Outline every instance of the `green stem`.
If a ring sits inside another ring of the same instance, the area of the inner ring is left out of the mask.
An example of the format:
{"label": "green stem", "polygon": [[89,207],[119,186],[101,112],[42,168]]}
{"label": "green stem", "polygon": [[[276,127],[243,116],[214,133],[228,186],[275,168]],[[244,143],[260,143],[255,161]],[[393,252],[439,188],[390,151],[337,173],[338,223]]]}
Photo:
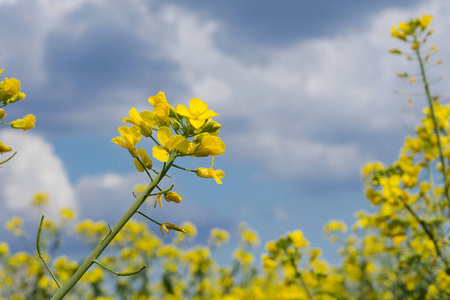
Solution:
{"label": "green stem", "polygon": [[410,206],[406,203],[402,197],[399,197],[399,198],[404,206],[411,214],[421,226],[422,228],[433,243],[434,247],[435,247],[436,253],[442,260],[445,265],[445,269],[446,273],[450,275],[450,266],[445,256],[444,256],[434,235],[430,230],[427,224],[422,220],[419,217]]}
{"label": "green stem", "polygon": [[179,166],[174,164],[173,167],[175,167],[179,169],[187,171],[196,173],[196,170],[189,169],[182,167]]}
{"label": "green stem", "polygon": [[163,168],[142,194],[138,197],[132,205],[112,229],[111,233],[107,235],[104,239],[94,250],[73,275],[60,288],[51,299],[54,300],[60,300],[66,295],[88,270],[114,238],[121,230],[129,220],[136,212],[143,203],[147,197],[155,188],[170,168],[177,156],[177,151],[174,151],[167,162],[165,163]]}
{"label": "green stem", "polygon": [[[439,153],[440,160],[442,167],[442,171],[445,189],[445,197],[447,198],[449,213],[450,218],[450,202],[449,185],[446,179],[446,170],[445,157],[443,153],[443,147],[442,147],[440,134],[437,119],[434,111],[433,100],[429,88],[423,61],[421,56],[420,49],[419,45],[415,50],[419,63],[423,82],[430,109],[430,111],[433,121],[437,138]],[[415,36],[414,42],[418,42]]]}
{"label": "green stem", "polygon": [[44,265],[56,283],[59,288],[60,286],[60,285],[57,279],[46,262],[41,253],[40,242],[40,238],[43,224],[44,216],[45,215],[42,215],[38,230],[36,244],[37,252],[41,261],[42,261]]}
{"label": "green stem", "polygon": [[310,300],[314,300],[314,297],[312,292],[309,288],[304,280],[304,279],[301,272],[299,271],[294,259],[295,258],[291,258],[290,260],[291,264],[293,267],[294,268],[296,277],[299,278],[300,282],[302,286],[305,290]]}
{"label": "green stem", "polygon": [[14,154],[7,159],[1,162],[0,161],[0,165],[5,163],[12,159],[17,153],[17,150]]}
{"label": "green stem", "polygon": [[95,263],[103,268],[108,271],[118,276],[129,276],[134,275],[139,273],[147,267],[146,265],[145,265],[138,270],[130,272],[117,272],[108,267],[101,263],[96,260],[93,262]]}
{"label": "green stem", "polygon": [[156,224],[160,226],[162,226],[162,224],[154,220],[143,213],[141,211],[137,210],[136,212],[149,220]]}

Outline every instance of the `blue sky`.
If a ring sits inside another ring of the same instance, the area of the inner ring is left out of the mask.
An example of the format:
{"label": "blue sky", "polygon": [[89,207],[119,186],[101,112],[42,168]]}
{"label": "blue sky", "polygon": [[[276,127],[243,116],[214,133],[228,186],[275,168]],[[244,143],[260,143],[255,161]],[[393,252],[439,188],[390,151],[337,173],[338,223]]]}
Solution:
{"label": "blue sky", "polygon": [[[80,219],[106,220],[113,225],[132,201],[131,191],[134,185],[146,182],[146,178],[136,171],[128,152],[110,142],[131,107],[141,110],[151,109],[146,99],[162,89],[172,105],[188,103],[191,98],[198,97],[220,114],[216,119],[222,124],[221,136],[228,149],[214,164],[226,173],[223,186],[175,169],[172,173],[176,189],[184,198],[180,205],[165,205],[163,210],[146,207],[146,211],[158,220],[176,223],[191,221],[199,227],[199,242],[204,242],[212,226],[228,229],[236,242],[239,224],[242,220],[261,234],[262,246],[288,231],[302,229],[312,244],[323,248],[325,257],[336,262],[335,248],[323,239],[322,228],[328,219],[341,219],[352,225],[355,211],[370,208],[364,197],[359,171],[364,162],[379,160],[389,164],[395,159],[404,138],[420,117],[417,113],[425,103],[421,97],[413,98],[414,106],[408,106],[406,98],[395,94],[394,90],[412,91],[421,89],[419,85],[410,85],[395,77],[395,73],[416,70],[414,65],[388,54],[387,49],[403,45],[390,37],[390,26],[425,13],[436,15],[431,26],[437,29],[433,41],[440,47],[439,57],[445,60],[450,52],[448,39],[450,4],[444,0],[420,1],[222,1],[108,1],[104,0],[38,1],[2,0],[0,4],[0,64],[5,70],[2,76],[20,78],[27,99],[6,108],[10,120],[32,112],[37,118],[36,128],[28,132],[0,130],[0,140],[19,151],[18,155],[2,168],[0,184],[0,224],[13,215],[23,216],[33,225],[38,218],[28,205],[34,191],[47,191],[53,204],[44,213],[52,217],[62,207],[75,207]],[[178,163],[188,167],[210,167],[207,159],[185,159]],[[1,228],[1,240],[11,241],[17,250],[21,247]],[[443,66],[435,75],[448,74],[448,66]],[[446,89],[438,84],[434,88],[438,91]]]}

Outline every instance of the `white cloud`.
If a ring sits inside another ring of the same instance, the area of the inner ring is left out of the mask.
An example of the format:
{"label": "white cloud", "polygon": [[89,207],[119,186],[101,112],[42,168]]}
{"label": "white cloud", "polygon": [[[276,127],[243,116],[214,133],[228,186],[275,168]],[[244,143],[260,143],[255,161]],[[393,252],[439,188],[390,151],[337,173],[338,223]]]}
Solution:
{"label": "white cloud", "polygon": [[4,164],[1,170],[2,178],[0,182],[0,205],[5,208],[1,211],[5,216],[9,213],[22,213],[29,214],[31,211],[31,201],[32,197],[35,192],[47,192],[50,198],[50,204],[44,212],[54,218],[60,209],[67,207],[76,209],[75,194],[68,178],[66,170],[60,158],[56,155],[52,146],[37,134],[13,130],[4,130],[0,132],[0,140],[18,152],[16,156],[8,162]]}
{"label": "white cloud", "polygon": [[[317,170],[328,176],[349,178],[356,175],[361,162],[371,157],[379,157],[378,149],[358,141],[356,137],[384,133],[388,136],[381,143],[387,140],[389,135],[399,137],[405,135],[404,126],[413,124],[415,118],[401,112],[407,107],[406,100],[393,94],[393,89],[413,90],[419,86],[402,85],[394,75],[410,66],[396,57],[389,57],[387,49],[402,45],[389,37],[390,27],[398,22],[426,12],[436,15],[432,25],[436,30],[435,39],[442,50],[440,54],[445,60],[450,52],[450,44],[444,36],[450,28],[450,2],[443,0],[428,1],[410,9],[382,11],[351,31],[327,38],[312,38],[267,50],[262,62],[248,62],[221,49],[216,42],[220,29],[228,25],[208,19],[172,4],[163,5],[158,9],[152,9],[156,2],[130,1],[125,5],[115,2],[73,0],[56,5],[53,0],[35,2],[33,9],[37,13],[28,19],[25,28],[33,38],[25,45],[10,35],[8,41],[20,45],[12,50],[8,48],[2,49],[8,59],[16,55],[15,51],[27,51],[20,57],[27,57],[35,78],[42,78],[42,59],[51,33],[63,30],[67,36],[79,36],[93,28],[93,21],[76,14],[87,4],[98,8],[104,18],[114,18],[119,27],[148,46],[143,57],[160,57],[173,63],[177,75],[171,84],[175,87],[179,82],[185,86],[176,97],[187,103],[191,97],[199,97],[208,102],[210,108],[220,113],[219,119],[227,127],[237,120],[242,126],[226,138],[232,143],[239,142],[239,147],[228,147],[234,153],[259,162],[264,161],[270,170],[290,176],[301,176]],[[85,112],[64,119],[81,128],[104,128],[112,125],[111,119],[126,115],[128,108],[147,101],[141,91],[132,92],[128,87],[118,86],[98,92],[94,101],[85,102]],[[339,141],[340,136],[348,136],[345,140]],[[44,26],[38,25],[44,20]]]}

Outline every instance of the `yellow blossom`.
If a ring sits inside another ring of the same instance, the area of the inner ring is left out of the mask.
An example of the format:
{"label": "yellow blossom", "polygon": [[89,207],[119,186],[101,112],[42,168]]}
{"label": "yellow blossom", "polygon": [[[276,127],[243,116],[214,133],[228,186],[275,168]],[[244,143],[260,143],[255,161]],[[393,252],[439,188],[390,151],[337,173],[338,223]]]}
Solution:
{"label": "yellow blossom", "polygon": [[1,82],[0,86],[2,87],[0,93],[0,102],[9,103],[24,99],[25,98],[25,94],[19,91],[21,86],[19,81],[15,78],[10,78],[12,79],[5,78],[3,82]]}
{"label": "yellow blossom", "polygon": [[0,154],[1,154],[12,151],[13,149],[6,145],[2,142],[0,142]]}
{"label": "yellow blossom", "polygon": [[154,107],[153,112],[155,116],[158,120],[162,122],[166,122],[168,118],[169,114],[170,106],[167,101],[164,92],[160,91],[161,92],[158,92],[156,96],[150,96],[148,99],[149,103],[153,105]]}
{"label": "yellow blossom", "polygon": [[184,137],[180,135],[176,135],[172,136],[172,132],[170,128],[166,126],[162,126],[158,131],[158,139],[162,146],[156,145],[153,148],[153,156],[157,159],[162,162],[166,162],[169,158],[170,154],[175,150],[182,152],[180,153],[186,154],[188,150],[189,145],[189,141]]}
{"label": "yellow blossom", "polygon": [[7,116],[6,112],[2,109],[0,109],[0,120],[4,118],[6,116]]}
{"label": "yellow blossom", "polygon": [[182,197],[175,192],[170,192],[172,191],[165,193],[164,192],[164,197],[167,202],[171,202],[180,203],[182,198],[180,198]]}
{"label": "yellow blossom", "polygon": [[297,249],[302,247],[308,245],[309,242],[304,238],[303,233],[301,230],[296,230],[296,231],[288,233],[288,236],[292,242],[293,246]]}
{"label": "yellow blossom", "polygon": [[222,182],[220,179],[224,177],[225,175],[223,171],[221,170],[214,170],[213,167],[214,157],[212,157],[212,163],[211,168],[197,168],[196,171],[196,175],[203,178],[214,178],[217,184],[222,184]]}
{"label": "yellow blossom", "polygon": [[433,18],[433,16],[431,15],[427,15],[423,14],[422,18],[419,19],[420,25],[420,26],[422,29],[423,30],[428,27],[429,24]]}
{"label": "yellow blossom", "polygon": [[204,124],[206,120],[211,118],[217,116],[218,114],[211,110],[207,110],[207,104],[198,98],[192,98],[189,104],[189,109],[183,105],[177,105],[176,111],[180,115],[188,117],[191,124],[194,128],[200,128]]}
{"label": "yellow blossom", "polygon": [[11,122],[11,127],[17,129],[21,129],[25,131],[31,129],[35,127],[35,125],[36,119],[34,115],[30,114],[21,119],[18,119]]}
{"label": "yellow blossom", "polygon": [[44,192],[35,192],[32,199],[32,205],[35,206],[43,206],[47,204],[48,204],[49,200],[48,194]]}
{"label": "yellow blossom", "polygon": [[66,208],[64,208],[59,211],[60,216],[64,219],[63,220],[68,222],[72,220],[76,217],[76,214],[74,210]]}
{"label": "yellow blossom", "polygon": [[156,127],[157,125],[153,113],[146,111],[140,113],[139,114],[135,108],[131,108],[129,112],[129,117],[127,118],[123,118],[123,122],[133,124],[137,126],[141,129],[141,134],[145,136],[146,137],[150,137],[152,134],[152,127]]}
{"label": "yellow blossom", "polygon": [[[138,151],[139,155],[141,159],[141,161],[140,163],[137,157],[136,157],[134,161],[136,169],[140,172],[144,172],[145,170],[146,169],[151,169],[153,165],[152,162],[151,158],[149,157],[144,148],[139,148]],[[142,165],[141,163],[142,161]]]}
{"label": "yellow blossom", "polygon": [[130,128],[126,126],[122,126],[118,128],[118,130],[121,135],[120,137],[116,137],[111,140],[114,143],[124,148],[129,150],[130,154],[135,158],[138,157],[139,154],[135,147],[135,146],[141,139],[140,128],[137,126],[133,126]]}
{"label": "yellow blossom", "polygon": [[222,154],[225,150],[225,145],[224,143],[219,137],[211,135],[205,135],[201,140],[200,144],[196,147],[194,151],[194,155],[198,157],[201,156],[218,156]]}

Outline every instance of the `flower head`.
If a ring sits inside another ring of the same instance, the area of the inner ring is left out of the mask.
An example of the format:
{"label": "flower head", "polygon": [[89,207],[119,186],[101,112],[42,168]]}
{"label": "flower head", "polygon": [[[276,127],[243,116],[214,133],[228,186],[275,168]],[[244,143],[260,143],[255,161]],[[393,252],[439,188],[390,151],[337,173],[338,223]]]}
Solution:
{"label": "flower head", "polygon": [[211,135],[205,135],[201,140],[200,144],[195,148],[194,153],[195,156],[217,156],[222,154],[225,150],[225,145],[224,143],[219,137]]}
{"label": "flower head", "polygon": [[196,175],[203,178],[214,178],[217,184],[222,184],[221,178],[225,177],[225,175],[223,171],[221,170],[214,170],[213,167],[214,157],[212,157],[212,163],[211,168],[197,168],[196,171]]}
{"label": "flower head", "polygon": [[15,78],[10,78],[12,79],[5,78],[3,82],[1,83],[0,84],[2,88],[1,87],[0,96],[0,101],[6,103],[4,104],[12,103],[16,101],[21,100],[25,98],[25,94],[19,91],[21,86],[19,81]]}
{"label": "flower head", "polygon": [[4,154],[3,153],[12,151],[13,149],[1,142],[0,143],[0,154]]}
{"label": "flower head", "polygon": [[189,141],[184,137],[180,135],[176,135],[172,136],[172,132],[170,128],[166,126],[162,126],[158,131],[158,139],[162,146],[157,145],[153,147],[153,156],[157,159],[162,162],[166,162],[169,158],[170,154],[175,150],[177,150],[184,154],[186,154],[188,150],[189,145]]}
{"label": "flower head", "polygon": [[166,122],[168,118],[170,109],[170,106],[167,101],[164,92],[160,91],[161,92],[158,92],[156,96],[150,96],[148,99],[149,103],[153,105],[154,108],[153,111],[154,114],[157,119],[162,122]]}
{"label": "flower head", "polygon": [[31,129],[35,127],[35,125],[36,119],[34,115],[30,114],[21,119],[18,119],[14,121],[11,122],[11,127],[17,129],[21,129],[25,131],[29,129]]}
{"label": "flower head", "polygon": [[164,192],[164,197],[167,202],[171,202],[180,203],[182,198],[180,198],[182,197],[175,192],[170,192],[172,191],[165,193]]}
{"label": "flower head", "polygon": [[156,127],[157,126],[153,113],[146,111],[140,113],[139,114],[135,108],[131,108],[129,112],[129,117],[127,118],[123,118],[123,122],[133,124],[137,126],[141,129],[141,133],[146,137],[148,137],[152,135],[152,127]]}
{"label": "flower head", "polygon": [[140,128],[136,126],[134,126],[130,128],[126,126],[122,126],[118,128],[118,130],[121,136],[120,137],[116,137],[111,140],[114,143],[126,149],[128,149],[131,155],[136,158],[139,154],[135,147],[135,146],[141,139]]}
{"label": "flower head", "polygon": [[207,110],[207,104],[198,98],[193,98],[189,103],[189,109],[183,105],[177,105],[176,111],[180,115],[188,117],[191,125],[195,128],[199,128],[204,124],[206,120],[211,118],[217,116],[218,114],[211,110]]}

